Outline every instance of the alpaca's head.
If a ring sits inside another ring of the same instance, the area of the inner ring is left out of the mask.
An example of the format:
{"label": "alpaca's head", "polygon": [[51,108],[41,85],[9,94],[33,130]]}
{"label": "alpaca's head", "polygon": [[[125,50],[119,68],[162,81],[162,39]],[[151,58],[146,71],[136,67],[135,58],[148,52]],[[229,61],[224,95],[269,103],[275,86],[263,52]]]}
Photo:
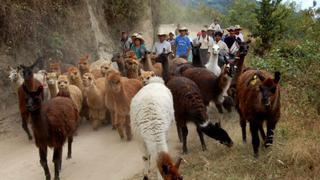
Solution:
{"label": "alpaca's head", "polygon": [[18,67],[22,69],[23,79],[26,80],[31,80],[33,77],[33,70],[36,65],[43,59],[39,58],[30,66],[27,66],[21,65]]}
{"label": "alpaca's head", "polygon": [[278,86],[280,79],[280,72],[275,72],[273,80],[272,78],[266,78],[260,74],[258,73],[256,73],[250,81],[251,84],[253,85],[257,84],[255,83],[256,79],[260,79],[261,83],[257,83],[258,87],[259,87],[258,89],[260,98],[259,98],[262,105],[264,105],[265,109],[269,110],[271,106],[275,99],[277,98],[278,94],[276,93],[278,90],[279,86]]}
{"label": "alpaca's head", "polygon": [[221,127],[220,123],[216,123],[214,124],[211,122],[208,121],[200,125],[200,130],[208,136],[219,141],[220,143],[225,145],[229,147],[231,147],[233,144],[233,142],[227,132]]}
{"label": "alpaca's head", "polygon": [[60,74],[61,72],[61,66],[60,62],[56,62],[58,63],[50,63],[49,68],[50,72],[55,72]]}
{"label": "alpaca's head", "polygon": [[54,72],[49,72],[51,73],[47,73],[46,78],[46,82],[47,80],[48,85],[55,85],[57,83],[58,77],[58,73]]}
{"label": "alpaca's head", "polygon": [[233,63],[229,63],[229,62],[223,66],[223,71],[222,73],[227,76],[231,78],[234,76],[237,71],[238,67]]}
{"label": "alpaca's head", "polygon": [[64,75],[60,75],[58,78],[58,89],[61,90],[65,90],[69,87],[70,83],[68,77],[69,76]]}
{"label": "alpaca's head", "polygon": [[113,72],[115,73],[111,73],[108,77],[108,80],[111,88],[113,92],[117,93],[121,91],[122,86],[121,81],[121,76],[119,72]]}
{"label": "alpaca's head", "polygon": [[114,68],[112,66],[112,62],[107,62],[105,63],[104,63],[100,66],[100,70],[103,75],[107,75],[105,74],[111,69],[109,68]]}
{"label": "alpaca's head", "polygon": [[130,58],[126,58],[125,61],[125,67],[129,70],[131,70],[138,71],[139,67],[139,62],[137,60]]}
{"label": "alpaca's head", "polygon": [[214,44],[212,48],[212,52],[214,55],[218,55],[220,51],[220,49],[219,45],[215,44]]}
{"label": "alpaca's head", "polygon": [[154,72],[152,71],[143,71],[142,69],[140,70],[141,76],[140,74],[140,79],[142,82],[143,86],[147,85],[149,81],[149,80],[151,77],[155,77],[156,76]]}
{"label": "alpaca's head", "polygon": [[120,53],[117,53],[113,54],[111,61],[112,62],[118,62],[121,57],[121,54]]}
{"label": "alpaca's head", "polygon": [[89,69],[89,55],[85,55],[87,56],[80,58],[79,62],[78,63],[78,67],[81,72],[84,71],[90,70]]}
{"label": "alpaca's head", "polygon": [[75,80],[79,78],[80,77],[81,78],[80,72],[78,68],[73,66],[69,68],[68,71],[68,75],[71,80]]}
{"label": "alpaca's head", "polygon": [[125,53],[125,58],[137,59],[136,55],[134,51],[129,51]]}
{"label": "alpaca's head", "polygon": [[235,41],[237,42],[239,46],[238,55],[241,56],[246,56],[248,53],[249,49],[249,45],[251,42],[251,40],[249,40],[245,42],[242,41],[238,39]]}
{"label": "alpaca's head", "polygon": [[10,68],[9,72],[9,76],[8,76],[10,81],[13,82],[17,81],[20,75],[19,72],[20,74],[20,68],[15,69],[10,66],[9,68]]}
{"label": "alpaca's head", "polygon": [[35,91],[29,92],[25,87],[24,90],[26,94],[26,107],[29,112],[34,112],[40,109],[41,108],[43,91],[43,86],[39,86],[37,90]]}
{"label": "alpaca's head", "polygon": [[163,151],[158,154],[157,162],[157,166],[159,171],[161,175],[164,180],[183,180],[183,177],[180,175],[179,170],[180,164],[182,160],[182,158],[178,158],[178,160],[174,164],[170,156],[167,152],[163,152]]}
{"label": "alpaca's head", "polygon": [[85,73],[83,76],[83,85],[86,87],[88,87],[94,84],[95,82],[95,81],[94,77],[92,73]]}

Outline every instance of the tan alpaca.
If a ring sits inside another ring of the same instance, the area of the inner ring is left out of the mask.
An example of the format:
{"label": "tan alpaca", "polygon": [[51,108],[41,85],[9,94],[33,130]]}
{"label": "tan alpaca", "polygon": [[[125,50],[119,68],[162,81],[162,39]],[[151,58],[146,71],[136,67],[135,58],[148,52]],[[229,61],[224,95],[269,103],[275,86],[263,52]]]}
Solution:
{"label": "tan alpaca", "polygon": [[83,84],[81,76],[81,74],[78,68],[73,66],[74,67],[69,67],[68,70],[68,76],[70,84],[73,85],[77,86],[82,92],[83,88]]}
{"label": "tan alpaca", "polygon": [[47,73],[46,77],[47,85],[48,83],[48,88],[50,92],[51,98],[57,97],[55,96],[57,95],[59,90],[58,87],[58,79],[59,73],[55,72],[50,72],[52,73]]}
{"label": "tan alpaca", "polygon": [[68,77],[69,76],[64,75],[60,75],[58,78],[58,85],[59,93],[62,92],[67,92],[69,93],[72,100],[75,105],[76,105],[78,112],[80,112],[82,108],[82,104],[83,100],[82,92],[81,91],[77,86],[70,84]]}
{"label": "tan alpaca", "polygon": [[158,63],[152,64],[151,56],[150,54],[146,54],[146,57],[142,58],[140,62],[140,67],[145,71],[151,71],[156,72],[154,73],[158,76],[162,76],[162,67],[161,63]]}
{"label": "tan alpaca", "polygon": [[127,70],[127,77],[130,79],[139,79],[139,62],[137,60],[130,58],[126,58],[125,61],[125,66]]}
{"label": "tan alpaca", "polygon": [[98,70],[98,68],[96,69],[92,69],[90,72],[94,77],[96,79],[100,78],[105,77],[106,73],[111,66],[112,68],[112,63],[110,62],[104,62],[104,64],[103,62]]}
{"label": "tan alpaca", "polygon": [[105,121],[106,115],[106,108],[104,103],[105,89],[105,80],[104,78],[100,78],[96,80],[93,75],[94,74],[88,73],[84,73],[83,78],[84,90],[86,94],[86,99],[89,109],[89,116],[92,123],[93,130],[97,130],[101,124],[104,119]]}
{"label": "tan alpaca", "polygon": [[112,72],[108,75],[106,83],[106,94],[108,94],[113,99],[108,99],[108,101],[112,100],[113,110],[113,121],[115,128],[117,128],[119,134],[122,140],[124,137],[124,133],[125,133],[128,141],[130,141],[132,137],[130,123],[130,119],[129,115],[130,111],[130,104],[133,97],[142,87],[142,85],[140,81],[135,79],[129,79],[125,77],[122,77],[119,72]]}
{"label": "tan alpaca", "polygon": [[154,72],[152,71],[146,71],[140,70],[140,75],[141,73],[140,78],[141,83],[142,81],[143,86],[147,85],[150,78],[156,76]]}

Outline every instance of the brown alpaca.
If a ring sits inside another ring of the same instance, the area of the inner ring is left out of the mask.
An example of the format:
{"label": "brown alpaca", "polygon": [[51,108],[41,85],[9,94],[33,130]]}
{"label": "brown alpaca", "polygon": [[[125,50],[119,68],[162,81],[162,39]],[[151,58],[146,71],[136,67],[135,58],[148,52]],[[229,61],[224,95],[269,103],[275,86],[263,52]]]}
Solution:
{"label": "brown alpaca", "polygon": [[107,84],[109,92],[108,92],[106,88],[106,92],[111,94],[113,102],[114,118],[114,125],[117,129],[121,139],[124,138],[124,131],[125,131],[127,138],[127,140],[131,140],[132,137],[130,123],[130,116],[129,118],[130,110],[130,104],[133,97],[142,87],[142,85],[140,81],[135,79],[129,79],[125,77],[122,77],[119,72],[114,72],[116,73],[111,73],[108,77],[108,84]]}
{"label": "brown alpaca", "polygon": [[80,76],[83,76],[84,73],[90,72],[90,66],[89,59],[89,55],[85,55],[87,56],[80,58],[79,62],[78,63],[78,67],[81,74]]}
{"label": "brown alpaca", "polygon": [[158,76],[162,76],[162,67],[161,63],[157,63],[153,64],[152,65],[151,56],[150,54],[145,54],[145,56],[141,59],[140,63],[141,69],[143,69],[145,71],[151,71],[156,72],[154,73]]}
{"label": "brown alpaca", "polygon": [[51,63],[49,64],[50,68],[49,66],[49,72],[54,72],[58,74],[59,76],[62,72],[61,67],[61,63],[59,62],[55,63]]}
{"label": "brown alpaca", "polygon": [[130,79],[139,79],[139,62],[137,60],[130,58],[126,58],[125,61],[125,66],[127,70],[127,77]]}
{"label": "brown alpaca", "polygon": [[178,158],[175,164],[173,164],[173,162],[168,153],[163,151],[158,153],[157,162],[157,167],[163,179],[164,180],[181,180],[183,179],[178,170],[179,170],[180,164],[182,160],[182,158]]}
{"label": "brown alpaca", "polygon": [[68,76],[70,83],[71,84],[77,86],[82,92],[83,88],[83,84],[81,76],[81,74],[78,68],[73,66],[74,67],[69,67],[68,70]]}
{"label": "brown alpaca", "polygon": [[105,95],[105,80],[104,78],[100,78],[96,80],[95,79],[92,73],[85,73],[83,76],[84,90],[86,94],[86,100],[88,104],[89,109],[90,119],[92,123],[93,130],[97,130],[98,128],[101,124],[104,119],[105,121],[106,115],[106,108],[104,103]]}
{"label": "brown alpaca", "polygon": [[108,79],[109,75],[113,74],[114,73],[118,72],[118,71],[112,68],[110,68],[106,71],[105,82],[105,100],[104,98],[106,108],[110,111],[111,118],[111,122],[114,130],[115,128],[116,130],[115,123],[115,118],[116,120],[115,112],[115,108],[114,110],[115,105],[114,104],[115,100],[113,94],[110,92],[112,91],[110,83]]}
{"label": "brown alpaca", "polygon": [[[36,146],[39,147],[40,163],[44,170],[45,175],[47,180],[51,180],[51,177],[47,162],[47,147],[54,148],[53,159],[55,171],[54,179],[59,180],[59,175],[61,170],[62,156],[62,152],[64,143],[68,138],[68,153],[67,158],[70,159],[72,152],[72,147],[73,135],[75,131],[78,117],[78,113],[77,109],[72,101],[69,97],[56,97],[50,100],[46,104],[42,104],[42,100],[43,89],[41,85],[37,91],[29,91],[25,88],[24,90],[27,95],[25,101],[27,104],[28,110],[31,115],[32,124],[35,141]],[[68,96],[66,93],[64,96]]]}
{"label": "brown alpaca", "polygon": [[111,60],[112,62],[116,62],[118,66],[119,70],[120,71],[122,76],[126,76],[127,73],[126,72],[124,58],[120,53],[115,53],[117,54],[114,54]]}
{"label": "brown alpaca", "polygon": [[[280,117],[280,87],[279,83],[280,77],[280,73],[275,71],[274,77],[269,73],[265,71],[247,70],[239,76],[237,84],[236,106],[240,116],[240,123],[242,130],[242,137],[244,142],[246,142],[246,121],[248,121],[250,125],[250,129],[252,137],[252,143],[255,157],[259,156],[258,155],[258,151],[260,142],[258,132],[259,130],[261,135],[265,142],[265,147],[272,145],[275,128],[278,121]],[[263,129],[263,122],[266,121],[267,127],[267,136]]]}

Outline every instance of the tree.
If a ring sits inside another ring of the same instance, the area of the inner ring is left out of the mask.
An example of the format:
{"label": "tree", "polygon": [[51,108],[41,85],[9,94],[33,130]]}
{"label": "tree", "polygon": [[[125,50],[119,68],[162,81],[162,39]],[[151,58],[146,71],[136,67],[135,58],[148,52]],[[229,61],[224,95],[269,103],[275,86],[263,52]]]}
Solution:
{"label": "tree", "polygon": [[272,46],[272,45],[276,40],[281,39],[283,33],[285,32],[284,25],[287,13],[286,8],[280,8],[282,4],[280,4],[282,0],[262,0],[258,2],[258,5],[255,11],[256,13],[257,22],[258,22],[253,32],[254,37],[259,37],[261,40],[258,51],[255,51],[260,55],[264,55],[266,51],[270,50]]}

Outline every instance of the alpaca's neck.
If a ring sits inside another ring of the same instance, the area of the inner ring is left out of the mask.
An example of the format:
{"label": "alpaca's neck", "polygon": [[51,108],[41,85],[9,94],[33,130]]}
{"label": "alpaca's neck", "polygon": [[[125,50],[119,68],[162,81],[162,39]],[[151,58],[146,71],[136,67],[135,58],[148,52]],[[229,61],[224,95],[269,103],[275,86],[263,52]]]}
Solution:
{"label": "alpaca's neck", "polygon": [[24,80],[24,83],[28,91],[34,91],[35,89],[34,85],[35,86],[34,80],[33,76],[32,78],[28,80]]}
{"label": "alpaca's neck", "polygon": [[213,54],[211,51],[210,53],[210,57],[209,62],[212,64],[210,65],[217,66],[218,66],[218,54]]}
{"label": "alpaca's neck", "polygon": [[78,77],[74,79],[72,79],[70,80],[70,84],[77,86],[82,92],[83,88],[83,84],[81,78],[82,77]]}
{"label": "alpaca's neck", "polygon": [[153,71],[153,66],[150,58],[148,57],[146,57],[141,60],[143,67],[144,70],[147,71]]}
{"label": "alpaca's neck", "polygon": [[89,72],[90,71],[88,66],[84,68],[81,68],[79,69],[81,76],[84,74]]}
{"label": "alpaca's neck", "polygon": [[51,98],[56,97],[56,96],[58,93],[58,87],[56,82],[53,84],[48,84],[48,86],[50,93]]}
{"label": "alpaca's neck", "polygon": [[165,84],[166,83],[168,82],[170,77],[169,66],[168,58],[165,58],[163,59],[161,64],[162,64],[163,71],[162,72],[162,76],[164,80]]}
{"label": "alpaca's neck", "polygon": [[237,82],[238,79],[242,72],[243,67],[244,63],[245,56],[244,55],[240,55],[238,61],[236,61],[237,70],[234,77],[235,81]]}
{"label": "alpaca's neck", "polygon": [[220,93],[219,94],[218,100],[221,104],[224,100],[224,97],[229,95],[227,93],[227,92],[230,87],[232,80],[232,78],[226,74],[225,74],[222,72],[218,79],[218,89]]}
{"label": "alpaca's neck", "polygon": [[127,77],[131,79],[139,79],[139,76],[138,69],[130,68],[127,70]]}
{"label": "alpaca's neck", "polygon": [[125,75],[125,69],[124,65],[123,58],[121,58],[115,62],[117,63],[120,73],[121,71],[122,75]]}
{"label": "alpaca's neck", "polygon": [[99,90],[95,84],[90,85],[87,89],[86,94],[87,92],[87,97],[88,101],[93,102],[98,102],[102,97],[101,91]]}
{"label": "alpaca's neck", "polygon": [[48,139],[49,135],[48,134],[48,124],[46,120],[41,116],[41,107],[40,109],[33,112],[31,112],[31,118],[33,130],[35,138],[35,139],[42,138],[40,139],[44,140]]}

